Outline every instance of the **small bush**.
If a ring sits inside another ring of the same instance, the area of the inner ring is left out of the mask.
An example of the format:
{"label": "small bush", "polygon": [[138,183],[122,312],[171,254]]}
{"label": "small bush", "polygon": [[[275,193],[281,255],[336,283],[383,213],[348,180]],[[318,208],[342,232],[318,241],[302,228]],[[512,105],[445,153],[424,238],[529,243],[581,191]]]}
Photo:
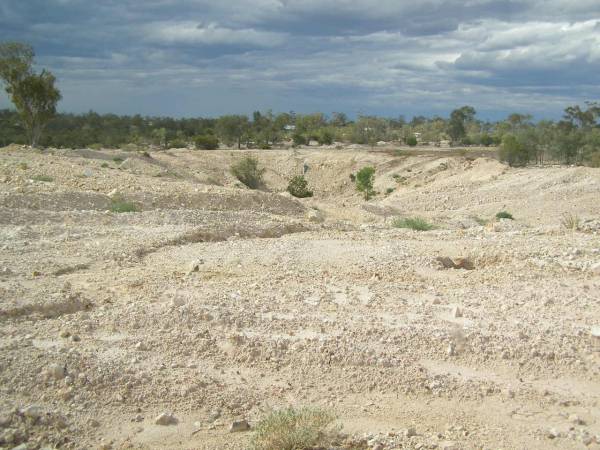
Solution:
{"label": "small bush", "polygon": [[290,408],[273,412],[258,423],[250,443],[250,450],[303,450],[313,448],[329,447],[335,441],[337,430],[331,425],[336,418],[330,411],[314,408],[303,408],[297,409]]}
{"label": "small bush", "polygon": [[506,211],[502,211],[500,212],[499,212],[495,215],[496,219],[505,219],[514,220],[513,215]]}
{"label": "small bush", "polygon": [[567,213],[562,216],[561,220],[561,224],[565,229],[575,231],[579,230],[581,226],[581,222],[579,217],[575,215],[568,213]]}
{"label": "small bush", "polygon": [[323,130],[320,130],[316,137],[320,145],[332,145],[334,141],[334,134],[330,131],[332,130],[325,129],[321,129]]}
{"label": "small bush", "polygon": [[52,182],[55,180],[51,177],[46,175],[36,175],[31,178],[31,179],[35,181],[44,182]]}
{"label": "small bush", "polygon": [[24,162],[20,162],[18,165],[19,169],[24,170],[26,170],[30,167]]}
{"label": "small bush", "polygon": [[473,217],[472,217],[474,221],[480,225],[481,226],[486,226],[489,222],[489,220],[475,216]]}
{"label": "small bush", "polygon": [[303,134],[299,133],[294,133],[292,137],[293,143],[295,146],[307,145],[308,142],[306,138]]}
{"label": "small bush", "polygon": [[425,220],[418,217],[413,218],[397,218],[392,222],[392,226],[396,228],[406,228],[418,231],[427,231],[431,230],[436,227]]}
{"label": "small bush", "polygon": [[388,194],[388,195],[394,192],[395,189],[390,187],[391,188],[387,188],[386,190],[386,194]]}
{"label": "small bush", "polygon": [[116,198],[111,201],[110,212],[121,213],[136,212],[139,210],[134,203],[125,200],[120,198]]}
{"label": "small bush", "polygon": [[103,145],[99,143],[94,143],[89,145],[89,148],[93,150],[101,150],[103,147]]}
{"label": "small bush", "polygon": [[119,164],[123,162],[124,160],[122,158],[118,157],[114,157],[112,160],[116,163]]}
{"label": "small bush", "polygon": [[129,143],[121,146],[121,150],[129,152],[132,151],[138,151],[139,149],[138,145],[137,144]]}
{"label": "small bush", "polygon": [[238,180],[251,189],[256,189],[263,184],[263,175],[266,169],[258,167],[258,159],[250,156],[246,156],[231,166],[231,172]]}
{"label": "small bush", "polygon": [[194,144],[197,149],[209,150],[213,150],[218,149],[219,145],[218,138],[212,135],[199,135],[194,138]]}
{"label": "small bush", "polygon": [[291,179],[288,185],[287,190],[292,196],[299,198],[305,198],[313,196],[313,192],[308,189],[308,183],[304,176],[300,175],[301,176],[296,176]]}
{"label": "small bush", "polygon": [[375,168],[371,166],[368,166],[361,169],[356,175],[356,187],[358,191],[364,193],[364,199],[368,200],[375,195],[375,191],[373,189],[374,178],[375,172]]}
{"label": "small bush", "polygon": [[352,183],[353,181],[353,184],[356,180],[356,175],[352,173],[349,176],[349,177]]}
{"label": "small bush", "polygon": [[414,136],[408,136],[406,139],[406,144],[409,146],[413,147],[417,145],[418,143],[417,138]]}
{"label": "small bush", "polygon": [[169,142],[169,147],[172,148],[178,148],[176,149],[183,148],[187,148],[188,143],[185,140],[181,139],[174,139]]}
{"label": "small bush", "polygon": [[102,168],[108,168],[109,166],[110,165],[106,162],[103,162],[101,165]]}
{"label": "small bush", "polygon": [[397,183],[401,184],[405,182],[406,182],[407,178],[398,174],[395,174],[392,176]]}

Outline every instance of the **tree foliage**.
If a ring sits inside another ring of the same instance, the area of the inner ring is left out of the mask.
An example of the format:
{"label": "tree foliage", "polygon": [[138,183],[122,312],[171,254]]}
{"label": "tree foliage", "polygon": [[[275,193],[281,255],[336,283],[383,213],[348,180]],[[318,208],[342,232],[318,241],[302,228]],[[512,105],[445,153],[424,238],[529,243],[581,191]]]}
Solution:
{"label": "tree foliage", "polygon": [[61,97],[60,91],[55,87],[56,78],[48,71],[44,70],[38,75],[31,69],[34,61],[34,52],[31,46],[16,42],[0,43],[0,79],[4,83],[6,91],[20,116],[29,143],[34,147],[38,145],[43,130],[49,121],[56,113],[56,106]]}
{"label": "tree foliage", "polygon": [[366,166],[357,172],[355,179],[356,187],[358,191],[363,193],[366,200],[368,200],[376,194],[373,188],[375,172],[375,168],[371,166]]}

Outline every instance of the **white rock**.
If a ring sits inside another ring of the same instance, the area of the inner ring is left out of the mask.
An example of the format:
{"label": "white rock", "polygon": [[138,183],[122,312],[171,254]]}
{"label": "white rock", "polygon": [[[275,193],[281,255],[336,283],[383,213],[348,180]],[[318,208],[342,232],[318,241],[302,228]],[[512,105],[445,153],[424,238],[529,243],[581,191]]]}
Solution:
{"label": "white rock", "polygon": [[58,380],[64,378],[66,374],[66,372],[65,367],[55,363],[49,365],[46,369],[46,374],[50,377]]}
{"label": "white rock", "polygon": [[24,416],[29,418],[36,419],[44,415],[44,411],[43,410],[40,406],[34,405],[30,405],[26,407],[20,412],[24,415]]}
{"label": "white rock", "polygon": [[241,420],[237,421],[233,421],[230,427],[230,433],[241,432],[246,431],[250,429],[250,427],[249,423],[245,420]]}
{"label": "white rock", "polygon": [[178,419],[172,414],[174,413],[163,413],[156,417],[154,422],[156,425],[167,426],[171,425],[175,425],[178,423]]}

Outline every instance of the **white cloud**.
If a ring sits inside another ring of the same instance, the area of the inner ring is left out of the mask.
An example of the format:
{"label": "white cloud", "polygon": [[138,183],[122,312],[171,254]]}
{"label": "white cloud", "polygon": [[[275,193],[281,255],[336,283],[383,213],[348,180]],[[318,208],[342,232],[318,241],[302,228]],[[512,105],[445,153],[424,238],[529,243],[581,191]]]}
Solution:
{"label": "white cloud", "polygon": [[254,46],[261,47],[273,47],[281,45],[285,42],[286,36],[282,33],[257,30],[252,28],[234,29],[223,27],[215,23],[201,24],[189,21],[183,22],[155,22],[143,27],[143,33],[146,40],[153,43],[170,44],[222,45]]}

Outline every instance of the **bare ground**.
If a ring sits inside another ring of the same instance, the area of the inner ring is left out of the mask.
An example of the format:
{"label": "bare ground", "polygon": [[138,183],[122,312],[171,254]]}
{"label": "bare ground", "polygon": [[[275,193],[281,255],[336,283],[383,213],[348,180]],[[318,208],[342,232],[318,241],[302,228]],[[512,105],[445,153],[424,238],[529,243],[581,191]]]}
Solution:
{"label": "bare ground", "polygon": [[[350,441],[364,438],[369,447],[400,448],[573,449],[600,448],[600,342],[592,334],[600,322],[600,170],[579,167],[510,169],[494,160],[437,154],[399,156],[348,150],[254,151],[267,171],[265,192],[247,191],[228,173],[228,166],[243,152],[174,150],[145,156],[113,151],[59,150],[44,153],[13,147],[0,150],[0,446],[10,448],[26,442],[29,448],[123,448],[244,449],[252,433],[228,433],[231,420],[244,417],[253,425],[272,409],[287,406],[319,405],[334,409]],[[366,203],[356,192],[349,175],[369,163],[377,168],[377,197]],[[284,193],[288,178],[304,170],[316,197],[299,201]],[[392,217],[419,215],[438,226],[428,233],[392,228]],[[109,211],[116,197],[135,203],[138,212],[120,214]],[[474,270],[445,268],[438,258],[467,258]],[[156,416],[172,411],[179,422],[168,427],[154,424]],[[566,230],[560,223],[566,213],[580,219],[580,231]],[[501,209],[511,212],[516,220],[490,220]]]}

